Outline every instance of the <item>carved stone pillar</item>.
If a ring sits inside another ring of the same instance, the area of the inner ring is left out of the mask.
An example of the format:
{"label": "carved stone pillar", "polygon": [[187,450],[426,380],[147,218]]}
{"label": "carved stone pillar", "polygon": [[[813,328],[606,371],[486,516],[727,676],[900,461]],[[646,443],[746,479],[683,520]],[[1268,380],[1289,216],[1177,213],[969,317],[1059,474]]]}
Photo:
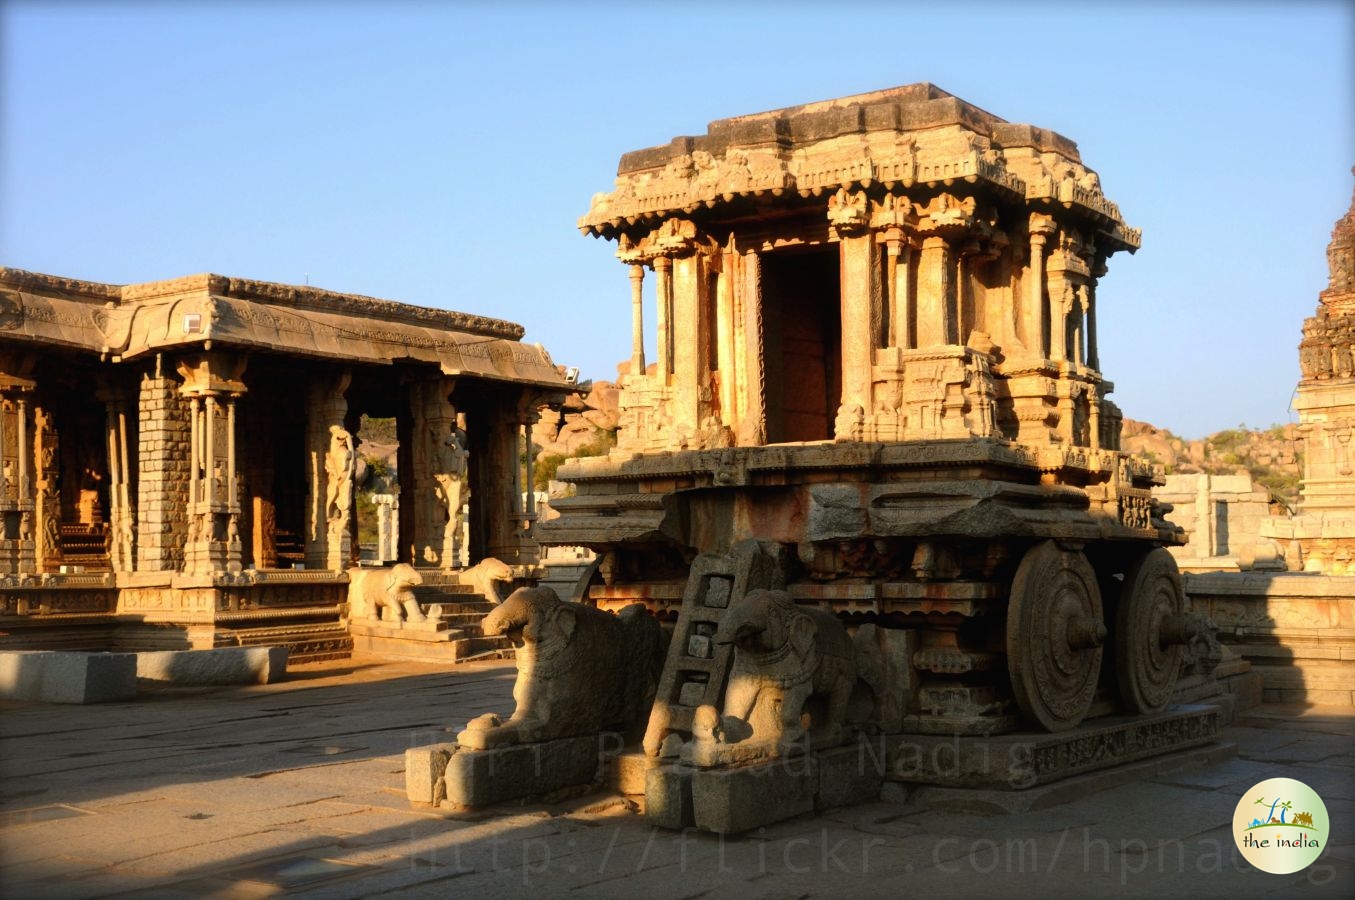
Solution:
{"label": "carved stone pillar", "polygon": [[183,382],[179,392],[189,400],[191,442],[187,539],[184,548],[184,572],[190,574],[205,575],[240,571],[243,547],[240,532],[241,511],[237,475],[239,463],[237,452],[235,406],[247,388],[241,381],[247,358],[216,352],[206,352],[181,358],[178,366]]}
{"label": "carved stone pillar", "polygon": [[911,318],[913,310],[913,299],[911,295],[910,271],[912,258],[912,247],[908,239],[900,235],[887,241],[888,263],[888,277],[891,290],[891,345],[907,350],[913,346],[913,337],[911,329]]}
{"label": "carved stone pillar", "polygon": [[955,330],[953,319],[954,311],[951,254],[949,243],[943,237],[931,236],[923,240],[918,269],[917,324],[917,345],[919,349],[950,344]]}
{"label": "carved stone pillar", "polygon": [[307,390],[306,464],[308,491],[304,540],[306,568],[341,572],[351,564],[352,549],[349,521],[352,515],[353,481],[357,455],[355,438],[345,426],[347,403],[345,394],[352,378],[347,370],[315,377]]}
{"label": "carved stone pillar", "polygon": [[671,300],[670,338],[672,349],[671,364],[673,376],[670,410],[673,426],[679,433],[696,434],[702,424],[703,392],[709,398],[709,344],[708,287],[705,260],[701,253],[691,252],[671,260],[670,296]]}
{"label": "carved stone pillar", "polygon": [[28,421],[31,398],[37,383],[26,377],[33,364],[31,359],[22,360],[6,357],[0,359],[0,574],[31,573],[35,571],[35,549],[34,530],[35,508],[30,471],[33,467],[33,445],[30,439],[31,431]]}
{"label": "carved stone pillar", "polygon": [[477,465],[479,475],[476,481],[476,518],[485,528],[485,554],[510,564],[534,563],[535,557],[524,527],[529,524],[523,518],[520,468],[522,425],[517,402],[506,401],[499,405],[491,405],[487,411],[483,434],[472,440],[472,446],[483,446],[484,457]]}
{"label": "carved stone pillar", "polygon": [[630,371],[634,376],[643,376],[646,371],[646,364],[644,346],[643,315],[643,290],[644,266],[640,264],[632,264],[629,275],[631,286],[632,314],[632,351]]}
{"label": "carved stone pillar", "polygon": [[41,405],[34,405],[34,437],[37,461],[35,491],[35,565],[39,572],[56,572],[63,560],[60,536],[61,515],[60,511],[58,439],[57,429],[50,410]]}
{"label": "carved stone pillar", "polygon": [[1030,263],[1027,275],[1027,295],[1023,313],[1024,327],[1028,348],[1039,359],[1049,358],[1049,348],[1046,342],[1046,315],[1044,254],[1048,237],[1054,230],[1052,218],[1041,214],[1031,214],[1029,227],[1030,249]]}
{"label": "carved stone pillar", "polygon": [[457,412],[450,399],[456,379],[440,376],[431,380],[411,383],[409,393],[412,421],[409,436],[411,455],[410,491],[406,496],[414,505],[411,518],[412,534],[406,538],[412,545],[411,557],[415,565],[449,568],[457,564],[460,548],[460,527],[465,499],[468,457],[463,437],[457,429]]}
{"label": "carved stone pillar", "polygon": [[190,400],[180,394],[178,381],[158,369],[142,377],[138,401],[138,468],[136,537],[137,571],[178,571],[183,567],[189,522],[189,507],[197,500],[191,492],[195,479],[196,442],[192,438],[196,424],[189,411]]}
{"label": "carved stone pillar", "polygon": [[673,304],[672,271],[672,262],[667,256],[656,256],[653,261],[653,266],[656,277],[658,366],[657,373],[661,385],[666,385],[673,370],[673,345],[672,326]]}
{"label": "carved stone pillar", "polygon": [[716,281],[715,320],[711,326],[715,331],[719,393],[718,402],[721,423],[730,425],[738,421],[739,409],[735,391],[735,343],[734,306],[731,288],[731,276],[735,263],[735,253],[727,251],[722,254],[722,263]]}
{"label": "carved stone pillar", "polygon": [[135,513],[131,500],[131,480],[129,466],[127,406],[125,397],[120,390],[106,386],[99,391],[98,397],[106,406],[106,442],[109,478],[109,522],[110,530],[109,559],[114,572],[133,572],[135,565]]}
{"label": "carved stone pillar", "polygon": [[873,352],[878,343],[881,303],[881,289],[878,260],[878,247],[872,235],[854,229],[840,238],[841,277],[840,284],[841,308],[841,400],[835,434],[838,439],[861,439],[859,426],[872,409],[871,397]]}
{"label": "carved stone pillar", "polygon": [[741,256],[742,277],[739,281],[743,314],[741,321],[743,368],[739,386],[741,415],[738,421],[737,442],[739,446],[757,446],[765,442],[766,430],[766,402],[764,349],[762,342],[762,306],[760,257],[755,250]]}
{"label": "carved stone pillar", "polygon": [[1107,267],[1103,258],[1098,257],[1091,272],[1092,277],[1087,286],[1086,302],[1087,354],[1087,365],[1093,370],[1100,371],[1096,315],[1096,292],[1097,280],[1107,274]]}

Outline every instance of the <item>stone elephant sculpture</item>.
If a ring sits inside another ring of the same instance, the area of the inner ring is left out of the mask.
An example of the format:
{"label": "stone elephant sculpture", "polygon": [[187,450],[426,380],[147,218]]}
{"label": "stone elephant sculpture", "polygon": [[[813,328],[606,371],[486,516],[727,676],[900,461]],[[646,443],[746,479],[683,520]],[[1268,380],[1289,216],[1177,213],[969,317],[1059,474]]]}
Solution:
{"label": "stone elephant sculpture", "polygon": [[734,656],[725,690],[723,715],[717,715],[712,706],[697,710],[695,736],[698,741],[732,742],[743,736],[753,743],[783,751],[804,738],[803,713],[811,711],[811,736],[814,747],[834,746],[844,739],[843,725],[857,676],[853,644],[840,621],[829,611],[796,605],[785,591],[752,590],[728,609],[715,635],[715,642],[734,645]]}
{"label": "stone elephant sculpture", "polygon": [[[400,621],[405,620],[416,622],[426,621],[426,616],[415,599],[412,588],[423,583],[422,576],[409,564],[401,563],[389,568],[373,569],[356,568],[349,570],[348,606],[350,620],[361,619]],[[390,610],[390,615],[384,616],[384,610]]]}
{"label": "stone elephant sculpture", "polygon": [[514,688],[515,711],[506,722],[492,714],[473,719],[457,738],[462,747],[481,750],[513,744],[534,742],[614,731],[631,736],[644,725],[655,694],[667,644],[661,627],[642,605],[634,604],[615,614],[561,600],[552,588],[518,588],[481,622],[484,635],[506,635],[516,647],[517,677]]}

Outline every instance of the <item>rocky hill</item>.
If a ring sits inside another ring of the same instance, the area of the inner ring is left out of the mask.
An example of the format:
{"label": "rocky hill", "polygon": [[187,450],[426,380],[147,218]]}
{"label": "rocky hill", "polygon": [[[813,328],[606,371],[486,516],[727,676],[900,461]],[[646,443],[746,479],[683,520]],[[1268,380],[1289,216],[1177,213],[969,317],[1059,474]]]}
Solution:
{"label": "rocky hill", "polygon": [[1125,451],[1142,454],[1163,467],[1167,474],[1249,474],[1255,482],[1264,486],[1277,498],[1293,508],[1297,504],[1302,467],[1302,452],[1295,424],[1277,425],[1259,431],[1242,426],[1214,433],[1201,440],[1185,440],[1167,430],[1127,418],[1123,422],[1122,447]]}

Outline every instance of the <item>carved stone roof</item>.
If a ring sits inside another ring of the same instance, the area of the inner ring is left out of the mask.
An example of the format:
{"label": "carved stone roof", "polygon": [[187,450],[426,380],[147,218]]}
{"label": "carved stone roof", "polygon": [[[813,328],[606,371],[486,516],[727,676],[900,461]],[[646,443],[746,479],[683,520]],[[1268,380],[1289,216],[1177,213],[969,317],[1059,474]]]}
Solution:
{"label": "carved stone roof", "polygon": [[1322,304],[1336,315],[1355,315],[1355,192],[1353,192],[1351,207],[1343,217],[1336,222],[1328,248],[1329,285],[1320,295]]}
{"label": "carved stone roof", "polygon": [[555,386],[564,382],[544,348],[520,343],[523,327],[503,320],[312,288],[206,274],[120,287],[0,267],[0,340],[7,338],[92,351],[119,360],[206,343],[292,355],[377,364],[411,361],[434,363],[446,374]]}
{"label": "carved stone roof", "polygon": [[588,213],[578,221],[583,233],[614,237],[631,226],[676,214],[713,218],[736,201],[769,196],[787,203],[844,187],[882,185],[889,190],[979,183],[1014,200],[1062,207],[1092,222],[1117,246],[1132,250],[1139,246],[1141,233],[1125,225],[1117,206],[1102,195],[1096,173],[1084,167],[1074,141],[1047,129],[1007,122],[926,82],[716,121],[701,136],[679,136],[667,144],[622,155],[614,192],[595,195]]}

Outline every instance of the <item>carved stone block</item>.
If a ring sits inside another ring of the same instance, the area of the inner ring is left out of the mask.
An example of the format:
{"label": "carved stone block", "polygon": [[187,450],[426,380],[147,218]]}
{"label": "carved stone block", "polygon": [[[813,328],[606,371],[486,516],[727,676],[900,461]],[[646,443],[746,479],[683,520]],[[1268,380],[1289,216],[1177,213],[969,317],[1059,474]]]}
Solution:
{"label": "carved stone block", "polygon": [[590,735],[508,746],[482,751],[462,749],[449,757],[444,775],[447,801],[454,806],[478,808],[517,799],[544,795],[564,788],[592,784],[598,781],[603,746],[620,746],[620,737]]}
{"label": "carved stone block", "polygon": [[817,761],[811,756],[798,756],[739,768],[698,770],[692,777],[692,800],[695,826],[700,829],[724,835],[744,833],[761,826],[813,811],[818,783]]}

